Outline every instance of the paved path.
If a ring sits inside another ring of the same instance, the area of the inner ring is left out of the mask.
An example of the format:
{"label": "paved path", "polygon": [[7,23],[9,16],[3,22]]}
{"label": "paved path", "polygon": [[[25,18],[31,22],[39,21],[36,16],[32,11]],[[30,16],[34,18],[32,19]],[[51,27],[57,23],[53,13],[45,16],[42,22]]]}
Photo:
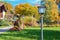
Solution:
{"label": "paved path", "polygon": [[9,30],[9,29],[13,27],[14,26],[10,26],[8,27],[0,28],[0,34],[5,32]]}

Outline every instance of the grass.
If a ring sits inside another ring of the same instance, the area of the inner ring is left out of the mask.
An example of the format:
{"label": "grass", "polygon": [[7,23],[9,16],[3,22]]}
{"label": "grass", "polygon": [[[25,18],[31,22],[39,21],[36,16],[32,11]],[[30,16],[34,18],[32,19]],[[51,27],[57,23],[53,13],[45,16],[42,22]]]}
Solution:
{"label": "grass", "polygon": [[9,26],[0,26],[0,28],[11,27]]}
{"label": "grass", "polygon": [[0,26],[0,28],[4,28],[6,26]]}
{"label": "grass", "polygon": [[[9,31],[5,33],[1,34],[0,35],[0,40],[40,40],[40,33],[41,33],[39,28],[26,28],[26,29],[18,31]],[[55,28],[44,28],[44,40],[60,40],[60,26],[59,28],[53,27]]]}

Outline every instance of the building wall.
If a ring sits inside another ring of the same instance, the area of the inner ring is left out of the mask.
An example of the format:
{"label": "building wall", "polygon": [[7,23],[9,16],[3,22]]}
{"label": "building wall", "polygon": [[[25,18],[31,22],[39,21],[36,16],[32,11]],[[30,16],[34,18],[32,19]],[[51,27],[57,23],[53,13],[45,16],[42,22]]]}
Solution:
{"label": "building wall", "polygon": [[5,6],[3,2],[0,2],[0,19],[4,19],[5,13],[6,11]]}
{"label": "building wall", "polygon": [[60,0],[56,0],[56,3],[59,4],[60,2]]}

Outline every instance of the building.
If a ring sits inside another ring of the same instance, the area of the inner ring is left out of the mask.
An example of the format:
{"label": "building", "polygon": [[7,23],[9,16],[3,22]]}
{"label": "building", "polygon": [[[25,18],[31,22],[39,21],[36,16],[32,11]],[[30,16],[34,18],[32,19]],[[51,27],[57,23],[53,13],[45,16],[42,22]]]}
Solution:
{"label": "building", "polygon": [[3,2],[0,2],[0,20],[4,19],[6,10]]}

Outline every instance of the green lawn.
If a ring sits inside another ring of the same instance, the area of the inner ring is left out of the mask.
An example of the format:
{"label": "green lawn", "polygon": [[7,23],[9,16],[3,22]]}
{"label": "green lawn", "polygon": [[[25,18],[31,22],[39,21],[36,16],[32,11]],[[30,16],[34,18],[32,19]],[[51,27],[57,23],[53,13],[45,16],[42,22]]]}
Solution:
{"label": "green lawn", "polygon": [[6,26],[0,26],[0,28],[4,28]]}
{"label": "green lawn", "polygon": [[[18,31],[9,31],[3,34],[0,34],[0,40],[40,40],[40,29],[38,28],[26,28],[26,29]],[[54,27],[56,28],[44,28],[44,40],[60,40],[60,27],[58,28]]]}
{"label": "green lawn", "polygon": [[0,26],[0,28],[10,27],[10,25],[5,25],[7,26]]}

